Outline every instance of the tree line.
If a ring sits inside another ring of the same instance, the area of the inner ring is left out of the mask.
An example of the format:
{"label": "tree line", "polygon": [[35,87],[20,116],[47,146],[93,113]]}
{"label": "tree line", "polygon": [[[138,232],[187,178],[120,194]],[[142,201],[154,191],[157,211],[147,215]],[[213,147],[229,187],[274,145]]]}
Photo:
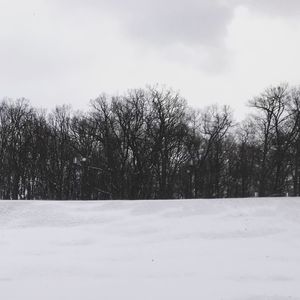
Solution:
{"label": "tree line", "polygon": [[300,195],[300,88],[284,84],[267,89],[248,103],[251,108],[251,114],[245,120],[238,123],[234,121],[231,109],[227,106],[212,106],[199,110],[188,107],[186,100],[178,93],[171,89],[156,87],[132,90],[120,96],[111,96],[103,95],[92,101],[88,112],[75,112],[68,106],[59,106],[50,113],[32,107],[27,99],[3,100],[0,105],[0,199],[163,199],[267,196]]}

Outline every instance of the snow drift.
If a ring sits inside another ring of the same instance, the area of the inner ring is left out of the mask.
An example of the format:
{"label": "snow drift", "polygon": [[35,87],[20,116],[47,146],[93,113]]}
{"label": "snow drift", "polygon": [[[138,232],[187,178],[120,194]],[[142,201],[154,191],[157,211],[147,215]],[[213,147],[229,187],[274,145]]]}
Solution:
{"label": "snow drift", "polygon": [[98,202],[0,201],[0,298],[7,300],[118,300],[200,300],[220,299],[241,300],[300,300],[300,198],[260,199],[189,200],[167,201],[116,201]]}

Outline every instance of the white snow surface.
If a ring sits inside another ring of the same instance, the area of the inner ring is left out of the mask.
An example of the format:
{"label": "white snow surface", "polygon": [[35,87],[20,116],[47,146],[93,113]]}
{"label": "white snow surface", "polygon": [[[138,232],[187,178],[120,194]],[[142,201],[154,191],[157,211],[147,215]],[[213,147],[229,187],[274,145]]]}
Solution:
{"label": "white snow surface", "polygon": [[257,198],[252,199],[121,201],[66,201],[0,201],[0,300],[163,300],[300,300],[300,198]]}

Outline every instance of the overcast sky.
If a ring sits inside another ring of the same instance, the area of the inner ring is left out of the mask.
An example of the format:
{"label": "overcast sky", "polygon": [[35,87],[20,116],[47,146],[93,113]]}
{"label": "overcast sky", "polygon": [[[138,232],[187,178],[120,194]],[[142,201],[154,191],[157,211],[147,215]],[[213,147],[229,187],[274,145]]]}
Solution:
{"label": "overcast sky", "polygon": [[214,103],[229,104],[235,109],[237,117],[247,110],[245,103],[269,85],[284,82],[300,84],[299,78],[300,62],[300,0],[120,0],[0,0],[0,97],[26,97],[36,106],[51,108],[58,104],[72,104],[75,109],[86,109],[90,100],[104,92],[114,94],[121,93],[131,88],[143,87],[148,84],[164,84],[181,92],[191,106],[200,107]]}

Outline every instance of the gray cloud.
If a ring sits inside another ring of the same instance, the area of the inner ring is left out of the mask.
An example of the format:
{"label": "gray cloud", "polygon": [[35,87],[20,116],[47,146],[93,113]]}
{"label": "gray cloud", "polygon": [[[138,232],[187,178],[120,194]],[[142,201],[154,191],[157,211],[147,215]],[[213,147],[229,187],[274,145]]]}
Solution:
{"label": "gray cloud", "polygon": [[226,26],[232,17],[232,9],[227,5],[223,4],[219,1],[203,0],[188,0],[184,1],[180,0],[166,1],[153,0],[153,1],[130,0],[123,1],[121,6],[117,1],[111,1],[111,7],[112,11],[117,11],[119,17],[123,17],[127,24],[128,31],[136,37],[140,39],[144,39],[152,43],[165,45],[174,44],[197,45],[205,45],[214,46],[219,45],[226,32]]}
{"label": "gray cloud", "polygon": [[258,12],[270,15],[274,15],[282,17],[299,16],[300,14],[300,1],[298,0],[238,0],[239,3],[248,6],[249,8]]}
{"label": "gray cloud", "polygon": [[[224,43],[227,33],[227,27],[232,19],[234,12],[234,6],[226,0],[151,0],[153,1],[145,0],[88,0],[84,1],[76,0],[60,0],[57,5],[64,5],[66,11],[78,8],[82,10],[91,11],[99,18],[103,17],[107,17],[115,21],[119,26],[120,32],[136,44],[147,49],[158,50],[160,53],[162,48],[170,52],[170,56],[164,56],[168,59],[188,62],[190,60],[183,57],[190,54],[193,57],[195,66],[200,67],[211,72],[213,70],[220,71],[226,64],[227,56],[230,55]],[[219,57],[215,60],[217,53]]]}
{"label": "gray cloud", "polygon": [[[137,44],[146,48],[161,51],[161,48],[169,49],[172,54],[168,57],[173,60],[177,58],[182,61],[182,58],[192,52],[195,66],[199,66],[204,70],[214,70],[218,72],[227,65],[232,55],[226,46],[227,29],[233,18],[235,10],[238,6],[242,5],[247,7],[251,10],[260,13],[281,16],[298,15],[300,8],[300,0],[294,0],[184,0],[108,0],[87,0],[83,1],[79,0],[60,0],[59,5],[63,2],[67,10],[74,9],[74,5],[82,9],[91,11],[100,18],[104,16],[112,19],[119,24],[119,28],[122,34],[127,36]],[[199,59],[197,62],[197,52]]]}
{"label": "gray cloud", "polygon": [[266,14],[275,14],[282,17],[300,14],[300,0],[151,0],[87,0],[83,1],[79,0],[63,0],[69,9],[75,3],[80,6],[94,10],[104,14],[108,14],[118,22],[124,32],[138,40],[156,46],[172,46],[176,45],[216,47],[222,46],[227,33],[227,28],[231,21],[234,15],[235,8],[241,5],[245,6],[254,11]]}
{"label": "gray cloud", "polygon": [[[156,0],[150,1],[132,0],[128,0],[129,4],[125,7],[126,12],[125,15],[128,28],[136,37],[148,39],[152,42],[156,42],[160,44],[183,44],[192,46],[197,45],[219,46],[226,35],[227,26],[233,16],[233,12],[232,5],[219,0],[211,1],[213,0],[168,0],[162,1]],[[115,8],[119,5],[115,5]]]}

